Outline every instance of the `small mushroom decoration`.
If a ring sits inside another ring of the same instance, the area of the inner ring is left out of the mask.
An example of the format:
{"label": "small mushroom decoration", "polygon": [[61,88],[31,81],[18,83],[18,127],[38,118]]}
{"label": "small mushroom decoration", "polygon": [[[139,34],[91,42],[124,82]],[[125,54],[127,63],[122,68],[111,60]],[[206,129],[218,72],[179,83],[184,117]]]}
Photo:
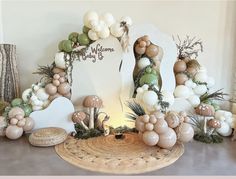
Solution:
{"label": "small mushroom decoration", "polygon": [[94,112],[97,111],[95,110],[101,108],[103,104],[102,100],[97,96],[96,95],[93,95],[85,97],[84,101],[83,102],[83,106],[89,109],[90,116],[89,125],[89,129],[90,129],[94,128],[94,124],[95,116]]}
{"label": "small mushroom decoration", "polygon": [[215,119],[211,119],[207,121],[207,126],[210,127],[209,135],[211,135],[215,129],[222,127],[221,126],[221,124],[219,120]]}
{"label": "small mushroom decoration", "polygon": [[84,123],[83,121],[85,120],[87,116],[86,113],[85,113],[81,111],[77,111],[73,113],[72,116],[72,120],[74,123],[78,123],[81,124],[87,131],[89,129]]}
{"label": "small mushroom decoration", "polygon": [[103,121],[102,122],[102,127],[104,131],[104,136],[105,136],[109,135],[110,131],[110,126],[109,128],[108,122],[110,118],[110,116],[106,115]]}
{"label": "small mushroom decoration", "polygon": [[202,103],[196,107],[195,110],[196,114],[203,116],[204,116],[204,133],[207,133],[207,121],[206,117],[209,117],[214,116],[215,111],[213,106],[212,106],[208,104],[204,104]]}

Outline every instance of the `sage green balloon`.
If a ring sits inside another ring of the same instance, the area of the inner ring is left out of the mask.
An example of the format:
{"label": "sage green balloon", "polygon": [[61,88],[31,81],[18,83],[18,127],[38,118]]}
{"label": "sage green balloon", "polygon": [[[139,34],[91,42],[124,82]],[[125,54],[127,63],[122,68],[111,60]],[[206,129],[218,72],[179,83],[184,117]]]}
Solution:
{"label": "sage green balloon", "polygon": [[80,45],[88,45],[90,42],[90,40],[87,34],[83,33],[78,36],[78,41]]}
{"label": "sage green balloon", "polygon": [[24,110],[26,118],[27,117],[33,112],[33,111],[31,106],[29,105],[25,105],[25,107],[24,105],[22,109]]}
{"label": "sage green balloon", "polygon": [[88,34],[88,31],[91,29],[85,26],[83,26],[83,33]]}
{"label": "sage green balloon", "polygon": [[12,100],[11,104],[13,107],[17,106],[21,106],[19,105],[23,104],[23,100],[20,98],[16,98]]}
{"label": "sage green balloon", "polygon": [[152,74],[147,74],[143,75],[140,79],[139,83],[142,87],[144,84],[151,85],[157,85],[158,83],[158,79],[156,75]]}
{"label": "sage green balloon", "polygon": [[147,73],[151,73],[152,71],[151,67],[147,67],[149,68],[146,68],[145,72]]}
{"label": "sage green balloon", "polygon": [[72,41],[70,40],[64,40],[64,42],[62,43],[63,49],[63,51],[68,53],[72,51],[73,49],[72,45]]}
{"label": "sage green balloon", "polygon": [[59,51],[63,51],[63,44],[65,40],[63,40],[59,42],[58,47]]}
{"label": "sage green balloon", "polygon": [[73,32],[69,34],[68,39],[71,40],[71,41],[76,43],[78,40],[79,33],[75,32]]}

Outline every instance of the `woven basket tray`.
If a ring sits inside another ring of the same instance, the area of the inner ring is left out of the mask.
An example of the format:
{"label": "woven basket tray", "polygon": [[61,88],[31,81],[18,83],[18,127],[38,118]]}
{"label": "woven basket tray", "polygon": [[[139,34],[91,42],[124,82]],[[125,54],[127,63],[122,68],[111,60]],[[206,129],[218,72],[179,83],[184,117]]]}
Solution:
{"label": "woven basket tray", "polygon": [[59,145],[55,146],[56,151],[60,157],[72,164],[85,169],[93,171],[116,174],[135,174],[153,171],[167,166],[171,164],[177,160],[184,152],[184,148],[182,144],[177,144],[170,150],[161,149],[157,147],[151,147],[147,146],[141,141],[136,133],[125,134],[125,139],[117,139],[112,135],[92,138],[85,140],[77,140],[72,137],[68,137],[66,141]]}
{"label": "woven basket tray", "polygon": [[67,134],[65,130],[61,128],[49,127],[50,128],[45,128],[39,129],[33,132],[29,137],[29,142],[34,146],[44,147],[53,146],[61,143],[65,141],[67,137]]}

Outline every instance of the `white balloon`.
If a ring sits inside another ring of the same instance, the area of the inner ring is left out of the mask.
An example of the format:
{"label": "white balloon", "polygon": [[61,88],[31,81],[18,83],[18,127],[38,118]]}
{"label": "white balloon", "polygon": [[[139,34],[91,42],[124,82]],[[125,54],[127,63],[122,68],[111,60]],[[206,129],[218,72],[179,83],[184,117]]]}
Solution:
{"label": "white balloon", "polygon": [[191,95],[188,99],[188,100],[191,104],[193,107],[197,107],[200,103],[200,98],[196,95]]}
{"label": "white balloon", "polygon": [[98,35],[95,31],[91,30],[90,31],[89,29],[88,36],[91,40],[95,41],[99,39]]}
{"label": "white balloon", "polygon": [[167,91],[163,90],[162,93],[163,97],[163,101],[170,103],[169,104],[169,106],[173,105],[175,100],[174,95],[171,93]]}
{"label": "white balloon", "polygon": [[41,88],[36,92],[36,96],[37,96],[39,100],[44,101],[48,99],[49,97],[50,96],[46,93],[45,88]]}
{"label": "white balloon", "polygon": [[110,31],[108,27],[104,27],[101,31],[98,32],[98,36],[102,39],[108,38],[110,35]]}
{"label": "white balloon", "polygon": [[138,87],[136,91],[138,93],[143,93],[145,91],[140,87]]}
{"label": "white balloon", "polygon": [[113,24],[110,28],[111,33],[114,37],[118,37],[117,38],[122,36],[124,32],[124,31],[122,27],[120,27],[120,23],[117,23]]}
{"label": "white balloon", "polygon": [[229,124],[223,121],[219,121],[221,122],[221,127],[215,130],[221,135],[224,136],[230,136],[232,133],[232,129]]}
{"label": "white balloon", "polygon": [[97,20],[91,20],[90,23],[91,27],[93,28],[98,25],[99,25],[99,21]]}
{"label": "white balloon", "polygon": [[198,95],[202,95],[207,92],[207,88],[206,85],[198,85],[193,89],[195,94]]}
{"label": "white balloon", "polygon": [[139,69],[142,69],[150,65],[151,64],[149,59],[145,57],[141,58],[140,59],[138,62],[138,65]]}
{"label": "white balloon", "polygon": [[180,98],[188,98],[190,95],[190,91],[188,87],[184,85],[179,85],[175,88],[174,95],[175,97]]}
{"label": "white balloon", "polygon": [[37,96],[33,93],[30,99],[32,100],[30,101],[33,101],[38,100]]}
{"label": "white balloon", "polygon": [[99,19],[99,18],[98,14],[94,11],[89,11],[86,13],[85,14],[83,18],[84,25],[89,28],[91,28],[91,22],[96,21],[100,20]]}
{"label": "white balloon", "polygon": [[131,26],[132,25],[132,21],[131,17],[127,16],[123,17],[120,19],[120,22],[123,22],[121,21],[126,22],[127,25]]}
{"label": "white balloon", "polygon": [[113,24],[115,23],[115,19],[111,13],[104,13],[100,16],[100,20],[104,21],[107,26],[109,27]]}
{"label": "white balloon", "polygon": [[142,87],[143,90],[147,91],[149,87],[150,86],[146,84],[145,83]]}
{"label": "white balloon", "polygon": [[158,100],[158,98],[157,94],[153,91],[145,91],[143,95],[143,102],[147,105],[152,106],[156,104]]}
{"label": "white balloon", "polygon": [[30,103],[34,106],[43,106],[43,101],[41,101],[37,99],[38,100],[34,100]]}
{"label": "white balloon", "polygon": [[206,72],[198,72],[194,77],[195,81],[202,82],[207,82],[208,77]]}
{"label": "white balloon", "polygon": [[30,88],[26,89],[22,94],[22,98],[24,102],[26,102],[30,99],[27,98],[30,97],[30,93],[32,92],[32,89]]}
{"label": "white balloon", "polygon": [[207,82],[207,87],[210,88],[214,86],[215,85],[215,81],[213,77],[208,77]]}
{"label": "white balloon", "polygon": [[64,58],[65,54],[64,52],[59,52],[55,54],[55,59],[54,59],[56,66],[57,67],[63,69],[67,68],[66,67],[66,63]]}
{"label": "white balloon", "polygon": [[185,86],[190,87],[188,88],[192,88],[193,83],[192,79],[190,79],[185,82]]}
{"label": "white balloon", "polygon": [[44,108],[41,106],[34,106],[32,107],[33,111],[43,110],[42,109]]}
{"label": "white balloon", "polygon": [[195,88],[197,85],[197,84],[193,82],[191,88]]}
{"label": "white balloon", "polygon": [[39,85],[34,85],[33,88],[34,91],[38,91],[40,89]]}

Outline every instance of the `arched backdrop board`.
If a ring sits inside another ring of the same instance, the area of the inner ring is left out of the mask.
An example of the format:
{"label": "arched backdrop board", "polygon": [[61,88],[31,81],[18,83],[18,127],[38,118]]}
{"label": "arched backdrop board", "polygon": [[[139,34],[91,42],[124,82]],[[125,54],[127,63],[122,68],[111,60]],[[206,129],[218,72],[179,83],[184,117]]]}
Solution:
{"label": "arched backdrop board", "polygon": [[[123,125],[131,126],[132,124],[128,122],[125,115],[128,110],[125,104],[133,95],[134,89],[133,71],[135,66],[135,59],[133,50],[133,46],[136,40],[141,36],[148,35],[153,43],[159,46],[163,49],[163,55],[160,67],[160,72],[162,80],[162,90],[166,90],[173,93],[175,86],[175,79],[173,71],[173,67],[177,54],[176,46],[171,37],[161,32],[154,26],[150,24],[144,24],[142,25],[136,25],[131,27],[129,31],[129,36],[130,44],[128,53],[123,52],[119,41],[112,36],[106,39],[99,40],[91,44],[86,54],[89,57],[85,60],[77,61],[73,62],[72,81],[73,79],[72,88],[72,101],[74,104],[76,109],[82,108],[83,99],[88,95],[97,95],[102,98],[104,105],[103,111],[104,111],[110,115],[110,123],[113,127],[117,127]],[[99,56],[93,51],[99,44],[99,48],[111,48],[115,50],[102,52],[103,59],[99,60]],[[94,58],[93,55],[97,58],[95,62],[91,62]]]}
{"label": "arched backdrop board", "polygon": [[141,24],[139,25],[135,25],[131,27],[129,31],[130,45],[129,52],[123,54],[123,62],[121,70],[122,76],[122,91],[121,96],[123,103],[129,99],[132,95],[134,91],[133,72],[135,64],[135,58],[133,50],[133,46],[136,40],[140,37],[145,36],[143,35],[148,35],[152,43],[161,47],[163,51],[163,56],[161,62],[160,69],[160,73],[162,80],[162,90],[165,90],[170,92],[173,93],[175,88],[175,78],[173,70],[174,63],[175,63],[177,55],[177,49],[175,44],[172,38],[166,34],[161,32],[157,27],[151,24]]}

